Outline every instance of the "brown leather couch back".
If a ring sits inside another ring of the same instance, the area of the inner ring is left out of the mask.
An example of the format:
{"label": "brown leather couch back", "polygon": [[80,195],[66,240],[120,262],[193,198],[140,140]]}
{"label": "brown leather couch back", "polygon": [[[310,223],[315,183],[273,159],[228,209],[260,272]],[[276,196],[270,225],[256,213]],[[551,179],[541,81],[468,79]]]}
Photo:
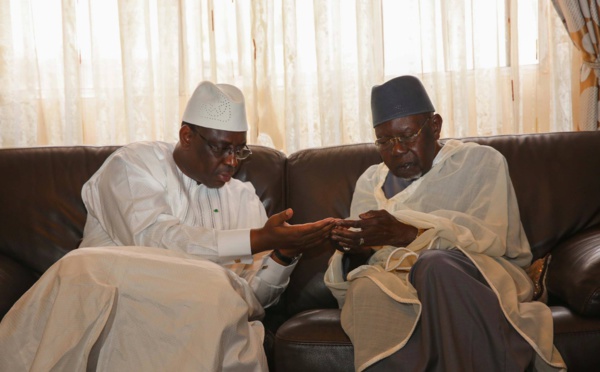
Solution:
{"label": "brown leather couch back", "polygon": [[24,265],[40,273],[44,272],[47,268],[69,251],[77,247],[81,238],[86,215],[86,211],[81,198],[81,187],[100,166],[106,158],[117,147],[40,147],[42,148],[0,149],[0,172],[5,178],[0,184],[0,203],[2,210],[0,214],[0,251]]}
{"label": "brown leather couch back", "polygon": [[[49,147],[14,149],[0,149],[0,174],[4,178],[0,183],[0,252],[40,274],[65,254],[78,247],[83,231],[86,215],[85,207],[81,199],[81,190],[83,185],[118,146],[104,147],[74,146],[72,147]],[[255,187],[269,214],[283,210],[285,199],[284,179],[286,158],[283,153],[269,148],[258,146],[251,146],[253,154],[242,166],[236,175],[239,179],[252,182]]]}
{"label": "brown leather couch back", "polygon": [[575,233],[600,224],[600,132],[566,132],[559,133],[536,134],[521,136],[509,136],[487,137],[466,140],[473,140],[481,144],[492,146],[501,152],[507,160],[511,177],[518,201],[522,222],[534,255],[534,259],[542,257],[559,243]]}
{"label": "brown leather couch back", "polygon": [[[286,181],[287,191],[287,206],[295,210],[291,223],[305,223],[329,217],[343,218],[348,217],[352,198],[356,181],[369,166],[381,162],[381,158],[374,145],[368,144],[358,144],[314,149],[301,150],[289,156]],[[326,269],[328,260],[334,250],[333,246],[327,245],[304,253],[292,275],[291,281],[284,295],[288,314],[292,315],[304,310],[323,308],[337,308],[337,303],[323,282],[323,275]]]}
{"label": "brown leather couch back", "polygon": [[[80,196],[82,186],[117,147],[102,147],[76,146],[15,149],[0,149],[0,174],[4,177],[0,183],[0,253],[40,274],[66,253],[78,246],[82,233],[86,212]],[[464,139],[495,147],[506,157],[519,203],[523,224],[536,257],[541,257],[557,244],[575,233],[600,223],[600,132],[569,132],[530,135],[485,137]],[[290,206],[295,210],[291,223],[311,222],[326,217],[347,217],[356,180],[366,168],[381,161],[373,144],[357,144],[299,151],[287,157],[279,151],[252,145],[253,154],[242,166],[236,177],[253,183],[270,216]],[[335,301],[323,283],[323,274],[333,250],[332,246],[324,246],[305,254],[293,274],[291,283],[281,304],[284,318],[303,310],[336,307]]]}
{"label": "brown leather couch back", "polygon": [[[600,223],[600,132],[568,132],[512,136],[498,136],[463,139],[494,147],[506,157],[517,197],[523,225],[533,250],[534,258],[542,257],[559,242],[578,232]],[[286,182],[288,193],[287,205],[295,210],[293,223],[302,223],[317,220],[328,216],[347,217],[356,180],[366,168],[381,161],[375,146],[370,144],[361,144],[317,149],[308,149],[289,155]],[[304,255],[294,273],[286,295],[287,310],[290,315],[305,310],[338,306],[323,282],[323,275],[333,250],[332,246],[325,246]]]}

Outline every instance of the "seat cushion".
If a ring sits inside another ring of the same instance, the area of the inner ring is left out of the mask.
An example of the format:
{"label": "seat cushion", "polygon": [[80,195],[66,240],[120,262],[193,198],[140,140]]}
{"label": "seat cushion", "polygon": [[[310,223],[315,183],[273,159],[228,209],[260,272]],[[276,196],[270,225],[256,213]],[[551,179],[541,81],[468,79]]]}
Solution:
{"label": "seat cushion", "polygon": [[354,357],[352,343],[341,327],[339,309],[321,309],[307,311],[297,314],[281,326],[276,333],[275,340],[274,359],[275,371],[298,372],[312,371],[335,372],[354,371]]}
{"label": "seat cushion", "polygon": [[586,316],[600,317],[600,225],[577,234],[558,245],[552,252],[552,259],[548,267],[547,286],[549,293],[565,302],[574,312]]}

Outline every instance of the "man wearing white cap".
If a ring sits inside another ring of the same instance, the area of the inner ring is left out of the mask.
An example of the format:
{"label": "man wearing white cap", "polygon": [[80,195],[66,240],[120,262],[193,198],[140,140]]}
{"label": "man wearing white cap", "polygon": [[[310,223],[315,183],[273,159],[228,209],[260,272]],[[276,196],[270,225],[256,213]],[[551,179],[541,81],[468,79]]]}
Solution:
{"label": "man wearing white cap", "polygon": [[329,219],[297,226],[286,224],[293,211],[287,210],[269,218],[252,185],[232,178],[241,161],[252,154],[246,143],[247,122],[242,92],[234,86],[203,81],[195,90],[184,112],[178,143],[140,142],[125,146],[113,153],[83,187],[82,195],[88,214],[80,249],[70,252],[49,269],[32,288],[13,307],[0,324],[0,370],[48,370],[265,371],[267,366],[263,347],[264,329],[260,321],[267,307],[277,302],[302,251],[326,240],[335,221]]}
{"label": "man wearing white cap", "polygon": [[332,231],[332,240],[339,244],[325,275],[325,281],[342,308],[341,321],[354,346],[355,366],[358,371],[551,371],[565,369],[564,362],[553,344],[552,317],[549,308],[541,302],[533,300],[533,285],[524,270],[530,263],[532,254],[520,221],[518,205],[504,157],[493,148],[454,140],[439,142],[443,118],[435,110],[422,83],[415,76],[402,76],[372,88],[371,103],[377,147],[383,162],[367,169],[357,181],[351,205],[351,216]]}

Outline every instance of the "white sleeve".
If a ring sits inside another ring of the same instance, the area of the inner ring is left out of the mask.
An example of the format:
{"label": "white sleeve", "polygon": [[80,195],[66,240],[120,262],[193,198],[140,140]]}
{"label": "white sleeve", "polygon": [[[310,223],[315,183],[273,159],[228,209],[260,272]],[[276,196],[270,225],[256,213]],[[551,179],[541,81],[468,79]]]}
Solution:
{"label": "white sleeve", "polygon": [[152,161],[142,161],[129,154],[113,156],[94,177],[84,187],[82,193],[88,212],[95,217],[114,242],[120,245],[150,246],[185,252],[189,254],[197,255],[222,264],[247,281],[261,304],[266,307],[275,304],[289,282],[289,278],[296,265],[282,266],[270,258],[270,251],[255,255],[251,255],[250,229],[262,227],[267,220],[266,210],[251,185],[241,186],[233,191],[236,195],[232,213],[237,213],[238,229],[228,230],[220,230],[182,224],[179,218],[175,216],[168,199],[165,181],[156,175],[158,167],[148,164]]}
{"label": "white sleeve", "polygon": [[165,181],[154,175],[155,171],[148,163],[124,154],[119,153],[109,159],[98,173],[83,186],[82,197],[89,214],[98,220],[101,226],[116,244],[126,246],[144,246],[164,248],[202,256],[213,261],[231,260],[240,258],[251,261],[250,238],[250,227],[237,230],[218,230],[196,226],[184,225],[174,214],[168,199]]}
{"label": "white sleeve", "polygon": [[254,255],[254,263],[245,265],[239,264],[228,265],[227,267],[246,280],[249,284],[260,303],[266,308],[277,303],[280,296],[286,288],[289,283],[289,278],[295,267],[296,263],[286,266],[279,264],[270,257],[271,251],[267,251]]}
{"label": "white sleeve", "polygon": [[337,301],[340,309],[343,307],[345,300],[346,294],[350,286],[349,282],[344,279],[343,274],[342,262],[343,254],[336,250],[329,261],[328,267],[325,273],[324,278],[325,285],[327,286]]}

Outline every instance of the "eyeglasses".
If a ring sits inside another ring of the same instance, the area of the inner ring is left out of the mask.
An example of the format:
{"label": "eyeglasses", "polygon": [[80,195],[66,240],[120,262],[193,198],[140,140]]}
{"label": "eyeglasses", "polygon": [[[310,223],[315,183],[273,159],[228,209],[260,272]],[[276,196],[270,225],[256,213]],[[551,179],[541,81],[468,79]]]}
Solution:
{"label": "eyeglasses", "polygon": [[199,135],[207,144],[213,154],[218,158],[223,158],[227,156],[234,155],[237,160],[243,160],[249,157],[253,152],[245,145],[235,148],[231,145],[224,146],[215,144],[206,138],[192,126],[190,127],[194,133]]}
{"label": "eyeglasses", "polygon": [[395,142],[398,142],[405,146],[409,146],[414,144],[417,140],[424,127],[429,121],[433,116],[429,116],[431,117],[426,118],[422,125],[420,127],[419,131],[415,134],[407,136],[387,137],[378,138],[375,142],[375,145],[381,150],[391,150],[394,146]]}

